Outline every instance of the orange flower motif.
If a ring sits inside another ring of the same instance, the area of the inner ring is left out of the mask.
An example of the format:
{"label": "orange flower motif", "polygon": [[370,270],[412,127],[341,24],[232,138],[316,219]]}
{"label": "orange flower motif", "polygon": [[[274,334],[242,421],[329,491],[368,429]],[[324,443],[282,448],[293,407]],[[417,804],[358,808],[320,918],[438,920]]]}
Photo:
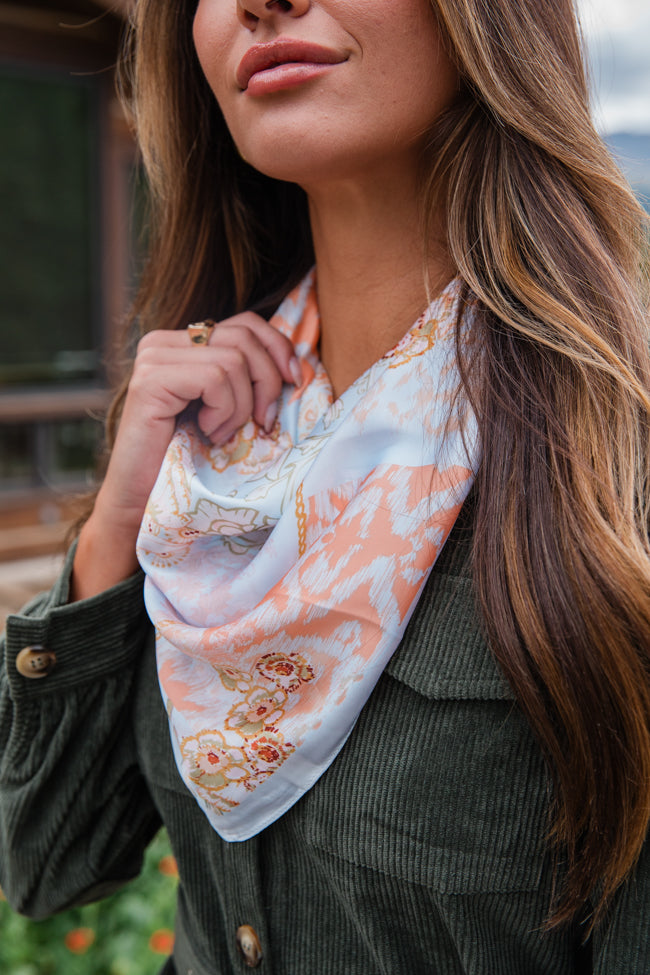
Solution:
{"label": "orange flower motif", "polygon": [[64,942],[69,951],[75,954],[85,954],[95,941],[95,933],[93,929],[85,927],[71,929],[65,936]]}
{"label": "orange flower motif", "polygon": [[160,873],[166,876],[178,878],[179,874],[177,862],[174,856],[170,855],[165,855],[160,860],[158,864],[158,869]]}
{"label": "orange flower motif", "polygon": [[158,954],[167,955],[171,954],[174,946],[174,933],[168,929],[164,928],[153,932],[149,940],[149,947],[151,951]]}
{"label": "orange flower motif", "polygon": [[254,747],[256,750],[259,757],[266,763],[270,764],[277,763],[280,757],[280,753],[276,747],[270,744],[264,745],[255,745]]}
{"label": "orange flower motif", "polygon": [[216,730],[206,730],[196,735],[181,740],[181,750],[185,767],[191,780],[204,789],[214,792],[224,789],[232,783],[247,779],[250,773],[246,767],[247,759],[246,753],[241,749],[227,746],[224,737]]}
{"label": "orange flower motif", "polygon": [[282,705],[286,703],[286,694],[279,686],[272,695],[265,687],[253,687],[245,699],[232,707],[227,716],[225,724],[227,728],[234,730],[245,736],[258,734],[266,728],[272,727],[284,714]]}
{"label": "orange flower motif", "polygon": [[297,690],[301,684],[314,680],[314,670],[303,656],[296,653],[285,654],[279,651],[265,654],[257,660],[255,667],[259,674],[264,678],[271,681],[286,692],[291,693]]}
{"label": "orange flower motif", "polygon": [[278,733],[267,733],[254,740],[250,746],[252,759],[256,767],[256,773],[258,777],[263,777],[275,768],[280,766],[295,749],[294,745],[289,742],[285,742],[282,735]]}

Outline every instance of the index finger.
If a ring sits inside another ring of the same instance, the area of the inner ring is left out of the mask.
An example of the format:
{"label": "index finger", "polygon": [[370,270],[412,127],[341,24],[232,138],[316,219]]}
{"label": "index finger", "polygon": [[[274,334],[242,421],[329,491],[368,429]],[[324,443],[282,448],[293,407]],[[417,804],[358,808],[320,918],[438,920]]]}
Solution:
{"label": "index finger", "polygon": [[299,386],[302,384],[302,369],[296,356],[294,347],[290,340],[276,328],[257,314],[250,312],[245,312],[219,322],[219,326],[234,327],[238,326],[250,330],[274,362],[285,382]]}
{"label": "index finger", "polygon": [[[278,370],[284,382],[301,386],[303,381],[302,369],[291,341],[275,327],[254,312],[244,312],[216,323],[217,327],[239,328],[249,331],[270,357]],[[174,330],[153,330],[146,333],[140,340],[138,348],[175,348],[182,349],[192,347],[185,327]]]}

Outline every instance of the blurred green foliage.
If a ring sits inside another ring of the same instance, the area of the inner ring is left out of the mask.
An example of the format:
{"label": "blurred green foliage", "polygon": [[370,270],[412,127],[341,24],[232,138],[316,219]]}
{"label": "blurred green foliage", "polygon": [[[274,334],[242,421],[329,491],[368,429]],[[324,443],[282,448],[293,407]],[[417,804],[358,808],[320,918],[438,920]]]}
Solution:
{"label": "blurred green foliage", "polygon": [[103,901],[68,911],[43,921],[31,921],[14,913],[4,901],[0,903],[0,972],[4,975],[157,975],[173,945],[172,933],[177,881],[177,872],[165,832],[161,831],[148,848],[142,874],[124,889]]}

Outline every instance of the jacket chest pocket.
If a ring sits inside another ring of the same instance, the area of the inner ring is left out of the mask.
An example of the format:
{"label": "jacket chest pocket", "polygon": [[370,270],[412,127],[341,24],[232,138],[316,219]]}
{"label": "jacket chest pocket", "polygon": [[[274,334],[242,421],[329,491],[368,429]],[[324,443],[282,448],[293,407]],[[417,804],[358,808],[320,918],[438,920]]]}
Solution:
{"label": "jacket chest pocket", "polygon": [[457,690],[456,698],[424,695],[388,674],[384,674],[347,742],[330,769],[295,808],[292,821],[304,844],[353,864],[426,887],[441,894],[464,894],[537,889],[545,862],[543,844],[547,829],[548,787],[543,761],[530,731],[512,700],[499,695],[486,698],[483,684],[473,697],[471,683]]}

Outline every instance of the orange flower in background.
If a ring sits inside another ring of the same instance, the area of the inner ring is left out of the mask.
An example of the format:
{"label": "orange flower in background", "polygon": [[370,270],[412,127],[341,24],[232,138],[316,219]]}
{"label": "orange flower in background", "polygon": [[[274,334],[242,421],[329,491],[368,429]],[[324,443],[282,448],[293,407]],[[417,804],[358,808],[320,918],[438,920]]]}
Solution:
{"label": "orange flower in background", "polygon": [[72,929],[65,935],[64,942],[69,951],[75,954],[84,954],[91,946],[95,940],[95,933],[93,929],[85,927]]}
{"label": "orange flower in background", "polygon": [[6,898],[1,888],[0,889],[0,901],[6,901]]}
{"label": "orange flower in background", "polygon": [[179,874],[177,862],[174,856],[170,855],[165,855],[160,860],[158,864],[158,869],[161,874],[172,877],[177,878]]}
{"label": "orange flower in background", "polygon": [[172,952],[174,944],[174,935],[171,930],[164,928],[153,932],[149,940],[149,948],[154,952],[158,954],[168,955]]}

